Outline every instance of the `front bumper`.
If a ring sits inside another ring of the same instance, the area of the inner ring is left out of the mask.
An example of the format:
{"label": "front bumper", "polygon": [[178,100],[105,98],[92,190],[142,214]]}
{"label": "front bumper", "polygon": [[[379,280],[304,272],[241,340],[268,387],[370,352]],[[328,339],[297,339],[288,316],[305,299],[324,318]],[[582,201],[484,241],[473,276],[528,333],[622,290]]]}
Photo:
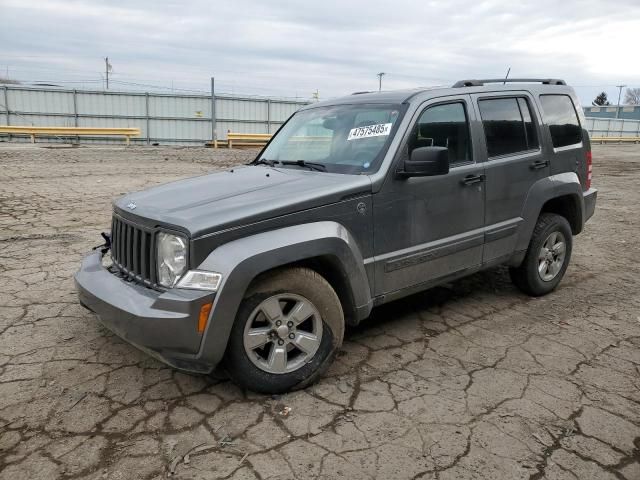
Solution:
{"label": "front bumper", "polygon": [[592,217],[595,211],[595,208],[597,196],[597,189],[591,188],[583,193],[584,204],[585,212],[584,220],[585,222]]}
{"label": "front bumper", "polygon": [[214,300],[214,293],[194,290],[174,289],[164,292],[156,291],[121,278],[109,272],[102,264],[102,254],[97,251],[86,256],[74,278],[81,304],[96,314],[103,324],[121,338],[154,357],[175,368],[200,373],[210,373],[215,366],[204,362],[197,356],[203,336],[196,331],[201,306]]}

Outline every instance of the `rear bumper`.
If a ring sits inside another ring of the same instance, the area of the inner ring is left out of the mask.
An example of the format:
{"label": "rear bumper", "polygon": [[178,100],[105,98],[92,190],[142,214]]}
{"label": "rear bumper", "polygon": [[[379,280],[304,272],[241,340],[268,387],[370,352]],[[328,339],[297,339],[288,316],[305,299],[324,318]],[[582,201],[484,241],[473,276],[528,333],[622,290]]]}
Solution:
{"label": "rear bumper", "polygon": [[174,289],[166,292],[159,292],[112,275],[102,264],[102,255],[97,251],[86,256],[83,261],[80,269],[75,275],[75,282],[81,304],[96,314],[103,324],[121,338],[156,358],[176,368],[193,372],[208,373],[215,367],[199,360],[197,356],[203,337],[196,331],[200,309],[202,305],[213,301],[214,295],[210,292]]}
{"label": "rear bumper", "polygon": [[597,189],[591,188],[583,193],[584,205],[585,212],[584,215],[584,220],[585,222],[593,216],[595,209],[596,202],[597,196]]}

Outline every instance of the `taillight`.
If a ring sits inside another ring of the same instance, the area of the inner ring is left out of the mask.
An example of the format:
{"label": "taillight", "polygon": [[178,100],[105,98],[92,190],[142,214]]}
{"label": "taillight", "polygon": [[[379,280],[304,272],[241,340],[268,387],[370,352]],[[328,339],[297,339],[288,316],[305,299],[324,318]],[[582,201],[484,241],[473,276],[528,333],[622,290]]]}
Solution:
{"label": "taillight", "polygon": [[587,174],[586,185],[586,189],[590,189],[591,188],[592,178],[593,169],[592,168],[592,152],[587,150],[586,154]]}

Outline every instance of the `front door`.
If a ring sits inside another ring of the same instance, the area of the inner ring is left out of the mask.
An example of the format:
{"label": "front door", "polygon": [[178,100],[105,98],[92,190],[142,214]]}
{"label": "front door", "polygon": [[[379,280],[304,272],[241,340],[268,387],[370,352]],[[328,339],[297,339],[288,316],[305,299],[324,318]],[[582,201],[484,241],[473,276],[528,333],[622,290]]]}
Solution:
{"label": "front door", "polygon": [[[397,158],[381,191],[373,196],[374,228],[374,251],[376,296],[437,280],[481,265],[484,236],[484,165],[476,163],[470,130],[470,117],[475,118],[468,95],[429,100],[418,113]],[[449,148],[450,172],[445,175],[429,177],[396,178],[393,173],[415,147],[442,146]]]}

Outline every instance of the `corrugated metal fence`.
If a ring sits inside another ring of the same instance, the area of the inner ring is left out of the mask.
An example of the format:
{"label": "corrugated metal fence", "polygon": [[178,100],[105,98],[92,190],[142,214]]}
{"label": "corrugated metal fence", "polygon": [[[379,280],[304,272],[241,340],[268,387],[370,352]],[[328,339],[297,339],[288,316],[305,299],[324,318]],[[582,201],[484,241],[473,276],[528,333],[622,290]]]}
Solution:
{"label": "corrugated metal fence", "polygon": [[586,128],[591,136],[596,137],[640,137],[640,121],[636,120],[605,118],[586,117]]}
{"label": "corrugated metal fence", "polygon": [[[214,125],[219,139],[226,139],[227,131],[242,133],[274,133],[287,118],[308,102],[280,99],[243,97],[226,95],[215,95],[215,108],[213,119],[211,95],[171,94],[106,91],[69,90],[54,88],[34,88],[10,85],[0,86],[0,124],[30,126],[99,127],[135,127],[141,129],[141,137],[131,139],[133,143],[200,144],[212,140]],[[592,136],[640,136],[640,120],[586,117],[586,127]],[[78,137],[81,142],[106,143],[122,143],[121,139]],[[12,137],[16,140],[29,141],[28,137]],[[55,139],[49,141],[69,141],[68,137]]]}
{"label": "corrugated metal fence", "polygon": [[[212,119],[212,104],[211,95],[172,94],[103,91],[69,90],[54,88],[35,88],[7,85],[0,87],[0,124],[30,126],[107,127],[140,127],[142,136],[131,140],[135,143],[201,144],[212,139],[214,124],[218,139],[225,139],[227,131],[243,133],[273,133],[293,113],[307,103],[303,101],[223,95],[215,95],[215,115]],[[81,142],[108,143],[121,143],[122,139],[113,139],[80,137]],[[57,139],[64,142],[69,139]]]}

